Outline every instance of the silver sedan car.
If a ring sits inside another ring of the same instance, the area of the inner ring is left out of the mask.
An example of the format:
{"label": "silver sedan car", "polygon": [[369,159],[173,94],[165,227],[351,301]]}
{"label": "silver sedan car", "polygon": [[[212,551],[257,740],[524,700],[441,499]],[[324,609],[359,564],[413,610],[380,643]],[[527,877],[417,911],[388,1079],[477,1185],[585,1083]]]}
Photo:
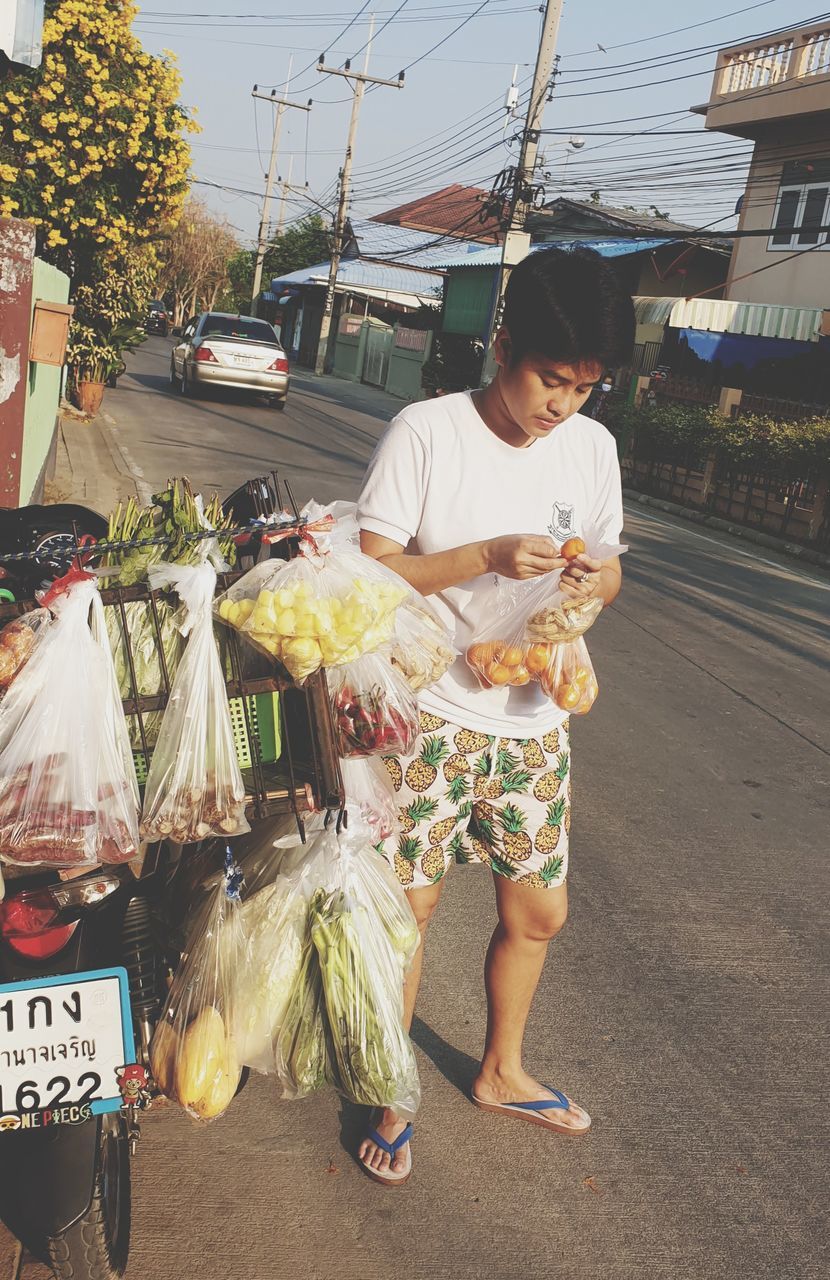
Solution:
{"label": "silver sedan car", "polygon": [[187,397],[199,387],[221,387],[265,394],[276,409],[284,410],[289,386],[289,367],[287,358],[272,324],[253,317],[209,311],[194,318],[188,322],[171,354],[170,381]]}

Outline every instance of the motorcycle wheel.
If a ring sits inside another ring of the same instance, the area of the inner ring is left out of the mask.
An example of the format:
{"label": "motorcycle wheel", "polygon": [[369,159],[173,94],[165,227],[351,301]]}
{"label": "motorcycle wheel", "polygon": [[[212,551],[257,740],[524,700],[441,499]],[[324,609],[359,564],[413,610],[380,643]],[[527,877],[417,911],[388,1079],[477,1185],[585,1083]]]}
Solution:
{"label": "motorcycle wheel", "polygon": [[129,1253],[131,1213],[130,1178],[130,1157],[126,1125],[122,1115],[112,1114],[103,1116],[96,1160],[93,1196],[89,1209],[80,1219],[58,1236],[51,1237],[48,1242],[48,1262],[58,1280],[111,1280],[124,1274]]}

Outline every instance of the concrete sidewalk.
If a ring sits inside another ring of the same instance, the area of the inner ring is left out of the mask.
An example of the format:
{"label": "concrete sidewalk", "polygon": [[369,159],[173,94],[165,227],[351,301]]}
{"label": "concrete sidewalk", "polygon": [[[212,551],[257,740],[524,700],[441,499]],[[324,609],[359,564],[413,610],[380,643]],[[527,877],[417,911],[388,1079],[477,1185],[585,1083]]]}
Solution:
{"label": "concrete sidewalk", "polygon": [[47,482],[45,498],[46,503],[75,502],[88,506],[104,515],[108,514],[117,503],[132,496],[143,501],[149,494],[141,476],[118,440],[114,420],[105,410],[91,421],[67,405],[62,410],[58,436],[54,477]]}

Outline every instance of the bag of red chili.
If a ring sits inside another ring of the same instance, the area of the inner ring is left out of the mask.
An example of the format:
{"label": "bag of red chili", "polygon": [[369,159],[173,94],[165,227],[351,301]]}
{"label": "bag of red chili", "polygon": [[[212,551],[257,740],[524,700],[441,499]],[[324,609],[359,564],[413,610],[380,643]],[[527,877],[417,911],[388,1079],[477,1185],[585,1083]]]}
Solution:
{"label": "bag of red chili", "polygon": [[420,730],[416,696],[384,652],[365,655],[348,665],[331,669],[327,672],[340,751],[343,756],[400,755],[410,753]]}

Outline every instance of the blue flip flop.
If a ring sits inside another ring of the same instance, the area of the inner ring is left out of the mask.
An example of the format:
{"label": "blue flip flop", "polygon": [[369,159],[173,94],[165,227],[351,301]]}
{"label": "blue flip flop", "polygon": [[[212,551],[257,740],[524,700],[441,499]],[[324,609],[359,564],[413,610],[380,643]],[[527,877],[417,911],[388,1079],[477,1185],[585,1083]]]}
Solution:
{"label": "blue flip flop", "polygon": [[583,1111],[588,1123],[576,1126],[563,1124],[552,1117],[548,1117],[543,1113],[560,1110],[568,1111],[572,1104],[565,1094],[551,1086],[545,1085],[555,1097],[541,1100],[503,1104],[486,1103],[471,1093],[471,1098],[475,1106],[484,1111],[503,1114],[569,1136],[577,1136],[585,1134],[591,1128],[591,1118]]}
{"label": "blue flip flop", "polygon": [[[412,1172],[412,1157],[410,1148],[407,1153],[406,1168],[400,1172],[389,1169],[379,1170],[370,1166],[361,1158],[359,1162],[367,1175],[373,1180],[382,1185],[391,1186],[400,1185],[408,1180]],[[409,1122],[399,1136],[390,1143],[386,1140],[371,1126],[367,1129],[366,1136],[393,1159],[402,1146],[410,1142],[413,1134],[413,1125]]]}

